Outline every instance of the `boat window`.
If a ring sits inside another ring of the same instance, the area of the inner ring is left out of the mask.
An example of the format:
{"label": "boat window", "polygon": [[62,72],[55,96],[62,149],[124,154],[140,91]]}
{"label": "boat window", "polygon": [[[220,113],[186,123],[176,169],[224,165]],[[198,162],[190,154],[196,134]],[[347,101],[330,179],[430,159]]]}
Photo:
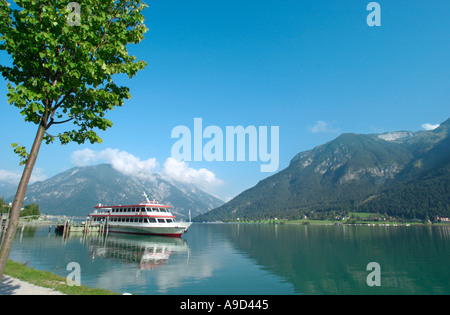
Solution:
{"label": "boat window", "polygon": [[158,223],[165,223],[165,220],[163,219],[157,219]]}
{"label": "boat window", "polygon": [[166,219],[167,224],[168,223],[172,223],[172,219]]}
{"label": "boat window", "polygon": [[156,223],[156,220],[153,218],[149,218],[149,222],[152,223]]}

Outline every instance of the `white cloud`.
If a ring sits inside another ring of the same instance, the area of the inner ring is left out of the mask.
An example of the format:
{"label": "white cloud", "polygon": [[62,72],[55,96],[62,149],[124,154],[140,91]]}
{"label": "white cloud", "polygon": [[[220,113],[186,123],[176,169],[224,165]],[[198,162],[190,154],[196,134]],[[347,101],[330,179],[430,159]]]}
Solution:
{"label": "white cloud", "polygon": [[[78,166],[85,166],[103,162],[111,164],[113,168],[122,173],[128,175],[146,179],[154,179],[153,174],[156,172],[159,165],[155,157],[142,161],[137,157],[127,152],[108,148],[101,151],[94,151],[87,148],[85,149],[76,151],[71,154],[71,162]],[[166,179],[194,185],[206,191],[223,183],[221,180],[217,179],[214,173],[204,168],[198,169],[190,168],[186,162],[178,161],[170,156],[165,162],[161,173]]]}
{"label": "white cloud", "polygon": [[187,163],[183,161],[179,161],[171,157],[169,157],[164,164],[163,174],[173,180],[185,183],[193,184],[204,190],[221,185],[224,182],[221,180],[216,178],[216,175],[212,172],[204,168],[198,169],[194,169],[189,167]]}
{"label": "white cloud", "polygon": [[87,148],[86,149],[74,151],[71,155],[71,161],[74,165],[79,166],[87,166],[92,164],[98,162],[99,158],[99,154],[94,151]]}
{"label": "white cloud", "polygon": [[94,151],[87,148],[85,149],[76,151],[72,153],[71,158],[72,163],[78,166],[85,166],[101,162],[105,162],[111,164],[114,169],[126,175],[134,176],[139,178],[152,179],[152,175],[158,164],[155,158],[151,158],[143,161],[137,157],[127,152],[108,148],[101,151]]}
{"label": "white cloud", "polygon": [[426,130],[433,130],[439,127],[441,125],[437,124],[435,124],[425,123],[421,125],[422,128]]}
{"label": "white cloud", "polygon": [[7,182],[11,184],[15,184],[19,183],[21,175],[21,174],[4,170],[0,170],[0,181],[2,181]]}
{"label": "white cloud", "polygon": [[309,128],[311,132],[316,133],[335,133],[340,131],[340,129],[332,126],[328,123],[320,120],[316,122],[316,123],[313,127]]}
{"label": "white cloud", "polygon": [[[0,170],[0,181],[2,181],[6,182],[10,184],[19,184],[22,174],[22,172],[13,172],[4,170]],[[48,177],[45,175],[43,170],[39,168],[35,168],[31,176],[29,183],[30,184],[47,179]]]}

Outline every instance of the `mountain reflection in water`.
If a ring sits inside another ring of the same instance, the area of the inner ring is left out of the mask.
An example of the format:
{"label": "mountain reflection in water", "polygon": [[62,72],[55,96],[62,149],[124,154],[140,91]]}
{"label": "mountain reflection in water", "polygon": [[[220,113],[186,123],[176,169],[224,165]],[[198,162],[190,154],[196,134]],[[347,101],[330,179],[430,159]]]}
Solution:
{"label": "mountain reflection in water", "polygon": [[[77,262],[81,267],[81,285],[107,289],[118,293],[129,292],[135,294],[223,295],[306,294],[450,294],[450,226],[419,226],[403,227],[266,225],[250,224],[193,224],[190,230],[180,238],[134,235],[110,234],[106,236],[73,234],[66,238],[56,235],[44,227],[19,229],[10,258],[36,269],[49,271],[64,277],[68,276],[67,266],[71,262]],[[377,262],[381,267],[381,287],[368,287],[366,280],[369,273],[366,268],[370,262]]]}

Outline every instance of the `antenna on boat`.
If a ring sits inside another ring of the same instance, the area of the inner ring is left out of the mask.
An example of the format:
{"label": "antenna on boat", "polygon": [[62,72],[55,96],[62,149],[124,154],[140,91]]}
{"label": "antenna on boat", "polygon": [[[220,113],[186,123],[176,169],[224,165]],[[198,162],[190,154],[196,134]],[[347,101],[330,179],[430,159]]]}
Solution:
{"label": "antenna on boat", "polygon": [[147,194],[146,194],[144,190],[143,194],[144,198],[145,196],[146,202],[151,203],[149,199],[148,198]]}

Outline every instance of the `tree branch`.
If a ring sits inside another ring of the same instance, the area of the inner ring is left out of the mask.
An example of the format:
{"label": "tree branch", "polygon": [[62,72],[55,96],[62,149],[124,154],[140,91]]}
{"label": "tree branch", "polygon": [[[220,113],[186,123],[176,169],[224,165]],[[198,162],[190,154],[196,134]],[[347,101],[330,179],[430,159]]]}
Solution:
{"label": "tree branch", "polygon": [[49,127],[54,124],[62,124],[70,121],[75,119],[75,117],[70,117],[72,118],[66,119],[67,120],[57,122],[56,120],[55,122],[53,118],[52,118],[48,126]]}

